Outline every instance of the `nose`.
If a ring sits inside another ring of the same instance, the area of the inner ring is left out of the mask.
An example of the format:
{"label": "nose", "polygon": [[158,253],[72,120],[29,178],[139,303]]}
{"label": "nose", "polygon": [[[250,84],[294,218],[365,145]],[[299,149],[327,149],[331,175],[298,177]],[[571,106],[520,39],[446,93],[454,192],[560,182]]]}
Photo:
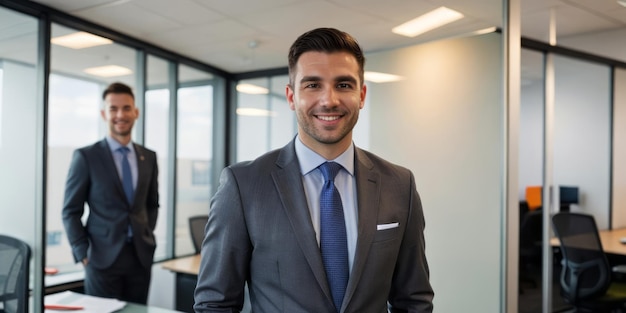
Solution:
{"label": "nose", "polygon": [[339,99],[337,91],[333,88],[326,88],[322,93],[320,97],[320,104],[327,107],[334,107],[338,105],[339,101]]}

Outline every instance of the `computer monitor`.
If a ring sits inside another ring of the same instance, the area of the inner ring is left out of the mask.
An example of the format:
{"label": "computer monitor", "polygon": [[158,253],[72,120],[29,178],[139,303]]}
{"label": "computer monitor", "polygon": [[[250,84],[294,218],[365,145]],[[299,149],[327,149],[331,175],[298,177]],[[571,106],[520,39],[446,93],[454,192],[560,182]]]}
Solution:
{"label": "computer monitor", "polygon": [[579,204],[579,192],[578,187],[570,186],[559,186],[560,204],[560,211],[569,211],[571,204]]}

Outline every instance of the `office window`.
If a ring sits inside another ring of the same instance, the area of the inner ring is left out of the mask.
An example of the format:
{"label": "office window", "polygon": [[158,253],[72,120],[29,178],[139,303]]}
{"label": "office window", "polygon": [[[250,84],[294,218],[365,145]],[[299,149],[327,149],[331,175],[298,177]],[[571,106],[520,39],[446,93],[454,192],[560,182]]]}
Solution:
{"label": "office window", "polygon": [[172,244],[171,239],[167,237],[168,231],[168,217],[172,208],[168,207],[170,196],[168,192],[168,188],[169,174],[168,170],[169,158],[169,134],[170,126],[169,122],[170,110],[170,93],[168,88],[170,79],[168,71],[169,66],[169,62],[163,59],[150,55],[147,58],[147,88],[145,96],[145,143],[146,147],[156,152],[158,160],[159,174],[158,182],[159,186],[159,202],[160,206],[155,233],[157,243],[157,247],[154,255],[155,260],[161,260],[167,257],[167,252]]}
{"label": "office window", "polygon": [[[34,228],[41,219],[40,202],[36,197],[41,189],[41,184],[36,179],[41,173],[36,172],[39,164],[38,155],[41,151],[36,144],[40,142],[42,127],[37,119],[44,113],[37,101],[35,86],[38,63],[37,62],[37,19],[0,7],[0,174],[0,233],[9,235],[21,239],[30,245],[34,256],[38,255],[36,249],[41,243]],[[38,286],[32,286],[35,296],[40,291]],[[31,283],[37,274],[35,270],[31,270]],[[36,263],[32,257],[31,268]]]}
{"label": "office window", "polygon": [[237,150],[237,161],[251,160],[270,150],[282,147],[296,135],[297,127],[295,113],[290,109],[285,96],[285,89],[288,82],[288,75],[258,78],[239,81],[237,88]]}
{"label": "office window", "polygon": [[[135,80],[135,72],[136,50],[110,42],[98,46],[82,47],[63,44],[56,41],[60,37],[79,33],[79,31],[53,23],[52,30],[50,87],[49,91],[47,185],[47,214],[46,225],[48,242],[46,257],[46,266],[58,268],[61,273],[82,272],[82,266],[75,264],[63,226],[61,216],[63,205],[66,179],[73,151],[78,148],[89,145],[103,139],[107,132],[107,127],[101,117],[102,92],[107,85],[115,81],[123,82],[133,87]],[[84,205],[86,209],[83,220],[88,216],[88,206]],[[133,139],[136,132],[136,128],[133,132]]]}
{"label": "office window", "polygon": [[202,214],[208,214],[211,194],[211,185],[207,183],[199,184],[203,177],[210,176],[210,169],[207,164],[210,164],[212,157],[213,109],[213,76],[209,73],[204,72],[182,65],[179,68],[179,80],[177,118],[177,148],[176,165],[177,171],[176,224],[175,235],[176,239],[175,252],[176,256],[194,253],[188,222],[189,217]]}

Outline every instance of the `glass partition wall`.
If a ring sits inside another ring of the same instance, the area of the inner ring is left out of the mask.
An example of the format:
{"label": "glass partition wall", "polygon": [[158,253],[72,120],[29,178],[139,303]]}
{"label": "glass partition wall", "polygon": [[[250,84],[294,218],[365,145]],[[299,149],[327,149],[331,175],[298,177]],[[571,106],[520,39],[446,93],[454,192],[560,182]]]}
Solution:
{"label": "glass partition wall", "polygon": [[[613,90],[618,83],[612,74],[611,60],[601,62],[591,56],[578,55],[572,56],[552,51],[547,46],[545,51],[525,49],[522,54],[522,66],[526,69],[522,78],[520,133],[519,189],[520,209],[520,289],[520,312],[544,312],[569,308],[560,295],[559,279],[562,255],[558,247],[552,248],[549,241],[554,234],[551,228],[551,217],[562,210],[593,215],[599,230],[606,230],[619,219],[619,203],[611,203],[612,186],[612,178],[619,174],[614,169],[622,161],[613,157],[613,139],[620,127],[618,116],[614,116],[614,102]],[[542,187],[539,206],[531,205],[531,187]],[[564,187],[574,189],[577,194],[572,200],[568,200],[563,192]],[[530,297],[536,300],[539,292],[543,303],[524,301]],[[538,222],[533,222],[533,216],[544,215]]]}

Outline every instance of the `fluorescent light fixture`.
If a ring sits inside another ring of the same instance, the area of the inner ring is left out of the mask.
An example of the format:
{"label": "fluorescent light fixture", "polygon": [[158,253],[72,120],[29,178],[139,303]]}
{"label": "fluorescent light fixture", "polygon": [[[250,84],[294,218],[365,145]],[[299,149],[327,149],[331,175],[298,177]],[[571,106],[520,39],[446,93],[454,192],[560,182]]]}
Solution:
{"label": "fluorescent light fixture", "polygon": [[495,27],[488,27],[483,29],[477,30],[471,33],[471,35],[479,35],[491,33],[497,31],[497,28]]}
{"label": "fluorescent light fixture", "polygon": [[98,36],[85,32],[81,31],[66,35],[52,38],[51,43],[74,49],[80,49],[92,47],[101,45],[112,44],[113,41],[103,37]]}
{"label": "fluorescent light fixture", "polygon": [[110,77],[123,76],[128,75],[134,73],[130,69],[121,66],[115,65],[108,65],[106,66],[94,67],[85,69],[84,72],[93,75],[103,77]]}
{"label": "fluorescent light fixture", "polygon": [[236,89],[238,92],[250,94],[268,94],[269,90],[266,88],[251,84],[242,83],[237,85]]}
{"label": "fluorescent light fixture", "polygon": [[272,116],[270,117],[276,116],[276,113],[272,111],[262,109],[252,108],[236,108],[236,115],[247,116],[265,117]]}
{"label": "fluorescent light fixture", "polygon": [[392,31],[397,34],[409,37],[416,37],[416,36],[460,19],[463,18],[463,14],[446,7],[441,7],[407,22],[398,26],[393,28]]}
{"label": "fluorescent light fixture", "polygon": [[378,72],[365,71],[364,75],[364,79],[371,82],[378,83],[382,83],[398,81],[404,79],[403,77],[396,75]]}

